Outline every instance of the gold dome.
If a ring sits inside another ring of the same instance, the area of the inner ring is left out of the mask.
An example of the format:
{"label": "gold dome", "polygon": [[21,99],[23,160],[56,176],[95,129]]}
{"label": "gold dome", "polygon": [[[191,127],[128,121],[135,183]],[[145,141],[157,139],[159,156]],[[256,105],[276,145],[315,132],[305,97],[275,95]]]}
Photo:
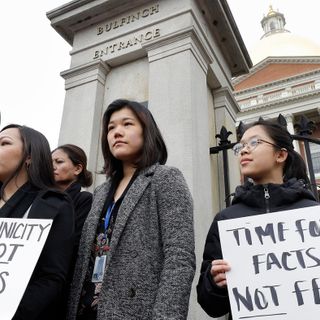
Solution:
{"label": "gold dome", "polygon": [[269,7],[269,11],[267,15],[269,17],[277,14],[277,12],[273,10],[273,8],[271,4]]}

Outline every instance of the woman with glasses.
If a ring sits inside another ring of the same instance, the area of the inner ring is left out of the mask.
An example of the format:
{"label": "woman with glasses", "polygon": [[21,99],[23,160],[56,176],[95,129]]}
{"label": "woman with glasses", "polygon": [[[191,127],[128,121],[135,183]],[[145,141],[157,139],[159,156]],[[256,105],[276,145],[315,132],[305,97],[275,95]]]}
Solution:
{"label": "woman with glasses", "polygon": [[208,233],[204,250],[200,277],[197,287],[198,302],[210,317],[219,317],[229,313],[229,319],[232,319],[227,289],[226,273],[234,266],[230,266],[222,257],[221,247],[218,228],[218,221],[266,213],[319,205],[309,188],[309,182],[304,161],[294,149],[291,136],[286,128],[274,122],[265,120],[259,120],[246,129],[239,143],[234,146],[233,150],[238,159],[242,175],[250,179],[243,185],[237,187],[231,206],[223,210],[216,215]]}

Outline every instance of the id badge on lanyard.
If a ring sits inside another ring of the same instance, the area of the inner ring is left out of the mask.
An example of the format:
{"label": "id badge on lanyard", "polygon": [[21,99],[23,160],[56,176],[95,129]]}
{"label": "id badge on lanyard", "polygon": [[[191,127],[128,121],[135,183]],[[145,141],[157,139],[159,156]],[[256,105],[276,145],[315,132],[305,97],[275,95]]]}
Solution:
{"label": "id badge on lanyard", "polygon": [[[96,256],[93,271],[91,281],[94,283],[98,283],[103,281],[105,270],[107,254],[109,250],[104,250],[105,247],[109,248],[108,243],[107,231],[108,229],[111,217],[112,211],[114,207],[115,203],[111,203],[113,204],[108,207],[107,212],[104,221],[104,225],[105,233],[103,234],[98,235],[97,240],[97,245],[99,250],[102,250],[102,254],[99,254]],[[100,243],[99,238],[101,235],[103,240],[105,240],[104,243]]]}
{"label": "id badge on lanyard", "polygon": [[104,274],[106,262],[106,255],[101,255],[103,256],[98,256],[95,258],[95,262],[93,272],[91,281],[94,283],[98,283],[103,281]]}

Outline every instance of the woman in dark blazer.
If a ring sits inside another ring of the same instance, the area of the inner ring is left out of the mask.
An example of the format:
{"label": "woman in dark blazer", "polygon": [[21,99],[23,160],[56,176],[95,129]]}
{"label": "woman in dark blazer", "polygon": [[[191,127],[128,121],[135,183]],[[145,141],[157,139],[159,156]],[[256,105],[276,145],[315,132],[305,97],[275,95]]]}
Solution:
{"label": "woman in dark blazer", "polygon": [[43,249],[18,308],[12,320],[33,320],[56,319],[56,306],[58,305],[60,296],[63,290],[72,255],[74,232],[74,224],[73,209],[71,201],[66,195],[54,189],[55,184],[53,174],[53,170],[49,145],[45,137],[39,132],[25,126],[9,125],[2,129],[0,133],[0,180],[1,184],[0,217],[5,218],[53,219],[53,223]]}
{"label": "woman in dark blazer", "polygon": [[92,208],[84,225],[71,292],[68,319],[116,319],[120,320],[187,319],[189,297],[195,269],[193,217],[192,199],[186,183],[180,171],[176,168],[165,166],[167,151],[159,130],[149,110],[137,102],[122,100],[116,100],[108,106],[103,118],[102,149],[104,160],[104,171],[107,176],[107,181],[95,190]]}
{"label": "woman in dark blazer", "polygon": [[88,187],[92,185],[92,173],[87,168],[87,157],[83,149],[73,144],[65,144],[58,147],[52,151],[52,157],[55,181],[59,190],[67,193],[72,198],[75,216],[75,237],[72,262],[70,268],[67,278],[65,297],[61,297],[60,308],[60,314],[59,319],[66,319],[67,299],[73,275],[75,263],[79,246],[79,243],[83,225],[91,208],[92,202],[92,194],[87,191],[81,191],[82,187]]}
{"label": "woman in dark blazer", "polygon": [[87,158],[85,152],[78,146],[71,144],[65,144],[58,147],[52,151],[52,157],[55,181],[59,190],[64,191],[72,198],[75,214],[75,224],[76,244],[78,245],[80,238],[83,225],[86,218],[91,208],[92,200],[92,195],[90,192],[81,190],[82,187],[86,188],[92,186],[92,173],[87,168]]}

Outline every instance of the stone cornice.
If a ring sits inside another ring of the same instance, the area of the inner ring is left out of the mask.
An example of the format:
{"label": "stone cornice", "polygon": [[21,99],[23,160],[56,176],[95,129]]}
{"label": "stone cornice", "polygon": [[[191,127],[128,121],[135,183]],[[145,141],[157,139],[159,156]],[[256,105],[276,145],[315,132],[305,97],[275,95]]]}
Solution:
{"label": "stone cornice", "polygon": [[211,30],[214,38],[222,52],[232,72],[232,76],[236,76],[248,72],[252,66],[252,62],[232,14],[229,6],[226,0],[196,0],[200,4],[200,8],[207,22],[207,28]]}
{"label": "stone cornice", "polygon": [[93,2],[90,0],[75,0],[67,3],[49,11],[48,13],[47,11],[47,16],[50,20],[64,14],[81,7],[87,4],[88,3]]}
{"label": "stone cornice", "polygon": [[47,17],[51,22],[52,27],[72,46],[75,31],[90,24],[98,22],[136,7],[145,3],[150,3],[150,0],[134,0],[136,1],[128,0],[76,0],[68,3],[57,8],[47,12]]}
{"label": "stone cornice", "polygon": [[[161,3],[161,0],[155,1],[137,0],[76,0],[48,12],[47,16],[50,21],[53,28],[68,42],[72,45],[75,33],[79,30],[133,9],[134,8],[147,4]],[[214,1],[208,0],[194,0],[195,4],[199,5],[200,11],[206,12],[205,15],[207,22],[206,28],[209,28],[215,42],[221,51],[223,56],[229,67],[233,76],[247,72],[252,64],[249,56],[226,0],[218,0]],[[191,1],[184,0],[186,8],[192,8]]]}
{"label": "stone cornice", "polygon": [[69,69],[61,72],[60,74],[65,80],[65,88],[68,89],[78,86],[82,84],[94,81],[99,81],[103,86],[105,83],[106,77],[109,71],[110,71],[110,67],[106,63],[101,60],[97,60],[86,64]]}

